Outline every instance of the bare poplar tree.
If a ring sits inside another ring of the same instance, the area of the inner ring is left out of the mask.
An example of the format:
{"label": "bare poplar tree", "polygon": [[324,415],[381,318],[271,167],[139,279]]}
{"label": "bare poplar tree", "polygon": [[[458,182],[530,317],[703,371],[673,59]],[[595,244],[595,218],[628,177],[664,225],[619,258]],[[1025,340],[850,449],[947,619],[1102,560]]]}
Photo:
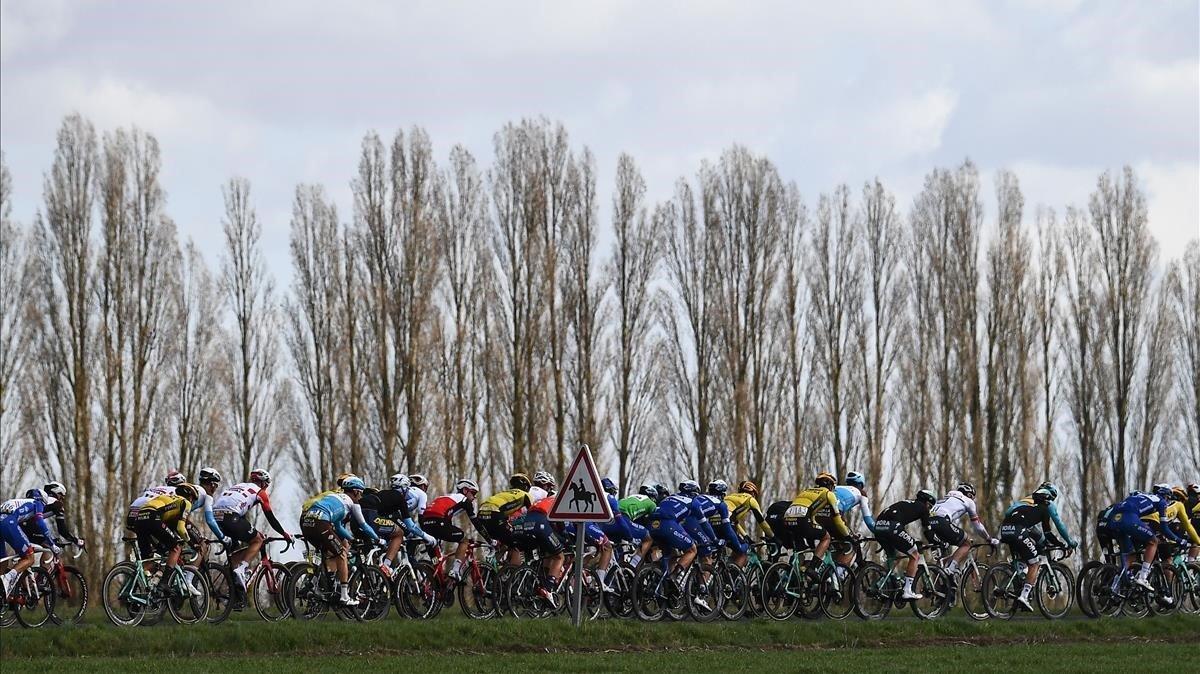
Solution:
{"label": "bare poplar tree", "polygon": [[42,473],[74,486],[74,497],[68,501],[73,521],[79,522],[80,537],[96,543],[95,553],[87,562],[93,572],[112,561],[110,514],[99,511],[104,491],[109,488],[93,459],[96,445],[95,390],[101,375],[97,370],[97,320],[95,306],[93,267],[96,255],[92,229],[100,162],[95,131],[91,124],[76,114],[66,118],[58,131],[54,162],[44,182],[45,216],[36,218],[33,231],[33,251],[31,373],[23,387],[24,415],[34,435],[36,460]]}
{"label": "bare poplar tree", "polygon": [[816,379],[822,412],[820,419],[829,448],[828,465],[839,475],[844,474],[851,462],[857,463],[859,457],[855,430],[859,423],[859,375],[856,369],[860,362],[855,356],[854,336],[861,331],[863,294],[863,261],[859,243],[860,237],[848,186],[841,185],[830,195],[820,195],[811,239],[808,271],[808,286],[810,291],[809,320],[813,326]]}
{"label": "bare poplar tree", "polygon": [[1177,443],[1191,449],[1178,458],[1181,472],[1186,471],[1200,472],[1200,242],[1193,240],[1188,245],[1180,261],[1173,265],[1168,282],[1171,292],[1177,330],[1175,339],[1176,359],[1175,375],[1180,412]]}
{"label": "bare poplar tree", "polygon": [[646,184],[632,157],[622,153],[618,159],[612,209],[614,239],[612,256],[607,265],[606,273],[612,289],[615,327],[611,334],[612,345],[609,350],[611,427],[610,438],[615,452],[619,484],[628,486],[634,475],[644,476],[643,455],[654,450],[656,438],[653,425],[655,406],[659,397],[659,373],[657,360],[654,356],[654,326],[651,303],[652,284],[662,255],[664,218],[660,212],[649,217],[645,204]]}
{"label": "bare poplar tree", "polygon": [[1100,270],[1100,330],[1104,338],[1104,350],[1110,377],[1100,388],[1105,401],[1109,464],[1113,475],[1112,494],[1125,494],[1131,486],[1131,421],[1137,404],[1135,379],[1143,365],[1145,333],[1147,329],[1153,268],[1156,258],[1155,244],[1149,234],[1145,196],[1131,168],[1126,167],[1121,176],[1114,178],[1108,171],[1101,176],[1089,204],[1092,226],[1097,236]]}
{"label": "bare poplar tree", "polygon": [[17,393],[18,384],[24,378],[26,361],[30,346],[25,304],[32,291],[30,284],[31,272],[27,259],[28,245],[18,224],[11,220],[12,182],[8,168],[0,153],[0,456],[6,457],[4,465],[0,466],[0,494],[15,493],[19,467],[26,464],[17,440],[20,423],[16,407],[20,399]]}
{"label": "bare poplar tree", "polygon": [[280,394],[277,372],[279,323],[274,302],[274,284],[266,269],[260,247],[261,227],[250,199],[250,182],[241,178],[232,178],[224,189],[225,215],[222,224],[225,242],[225,252],[222,263],[221,286],[232,321],[226,348],[229,370],[225,383],[230,431],[235,443],[233,465],[239,475],[247,475],[253,468],[269,464],[278,456],[284,430],[279,422]]}
{"label": "bare poplar tree", "polygon": [[807,212],[794,185],[788,187],[784,218],[785,228],[781,243],[781,276],[775,311],[782,347],[782,376],[780,421],[789,452],[779,452],[768,483],[766,475],[750,475],[762,488],[787,492],[798,484],[798,473],[811,474],[816,465],[813,438],[818,436],[809,430],[812,423],[813,359],[811,355],[813,346],[808,319],[809,315],[804,238],[809,225]]}
{"label": "bare poplar tree", "polygon": [[1060,364],[1058,343],[1061,331],[1058,317],[1060,301],[1066,269],[1066,260],[1054,210],[1039,209],[1037,220],[1037,254],[1036,277],[1033,282],[1035,331],[1038,360],[1038,384],[1040,391],[1040,411],[1038,437],[1038,451],[1030,456],[1023,470],[1026,480],[1035,475],[1047,476],[1051,474],[1056,453],[1055,429],[1059,410],[1059,381]]}

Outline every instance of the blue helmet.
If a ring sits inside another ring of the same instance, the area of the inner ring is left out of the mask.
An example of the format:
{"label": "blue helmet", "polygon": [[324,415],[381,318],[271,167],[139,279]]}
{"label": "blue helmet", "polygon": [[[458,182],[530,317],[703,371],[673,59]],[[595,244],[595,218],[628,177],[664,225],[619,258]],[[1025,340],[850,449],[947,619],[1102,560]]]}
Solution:
{"label": "blue helmet", "polygon": [[694,480],[688,479],[679,483],[678,489],[679,493],[687,495],[696,495],[700,493],[701,489],[699,483]]}
{"label": "blue helmet", "polygon": [[1046,481],[1039,486],[1039,488],[1048,492],[1050,501],[1056,500],[1059,494],[1058,488],[1052,482]]}
{"label": "blue helmet", "polygon": [[42,491],[38,489],[29,489],[25,494],[25,498],[30,499],[37,501],[44,501],[45,497]]}
{"label": "blue helmet", "polygon": [[354,489],[361,490],[365,490],[366,486],[364,481],[359,476],[351,476],[351,477],[344,479],[341,484],[343,491],[354,490]]}
{"label": "blue helmet", "polygon": [[863,474],[857,471],[849,471],[845,478],[845,484],[856,487],[861,490],[865,488],[865,478]]}
{"label": "blue helmet", "polygon": [[603,490],[607,493],[615,496],[618,492],[618,485],[614,481],[607,477],[602,479],[601,484]]}
{"label": "blue helmet", "polygon": [[1153,494],[1169,502],[1172,497],[1172,491],[1173,489],[1171,485],[1164,483],[1161,483],[1153,485]]}

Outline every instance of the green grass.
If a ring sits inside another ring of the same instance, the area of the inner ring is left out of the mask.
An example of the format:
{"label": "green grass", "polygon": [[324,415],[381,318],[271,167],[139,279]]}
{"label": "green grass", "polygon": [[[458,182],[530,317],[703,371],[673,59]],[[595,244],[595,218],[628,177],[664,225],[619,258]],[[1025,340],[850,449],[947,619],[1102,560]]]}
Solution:
{"label": "green grass", "polygon": [[454,671],[458,672],[553,671],[590,672],[709,671],[818,672],[854,671],[875,672],[1005,672],[1035,671],[1045,673],[1167,670],[1194,658],[1194,646],[1182,644],[1099,644],[1017,645],[987,648],[947,646],[825,650],[721,650],[701,652],[695,650],[622,653],[512,653],[487,655],[439,654],[399,656],[333,655],[308,657],[282,656],[155,657],[140,655],[127,658],[45,658],[34,660],[4,660],[4,673],[59,671],[86,672],[205,672],[334,671],[356,667],[379,671]]}
{"label": "green grass", "polygon": [[666,649],[751,650],[762,649],[830,649],[952,645],[1038,645],[1096,643],[1195,642],[1200,632],[1200,617],[1183,615],[1143,620],[1074,620],[1051,623],[1040,619],[976,622],[959,617],[927,622],[897,618],[871,624],[853,619],[841,622],[817,621],[646,624],[628,620],[597,621],[577,630],[564,620],[517,621],[512,619],[475,621],[452,615],[426,622],[391,619],[376,623],[345,623],[330,619],[315,623],[291,621],[275,624],[244,620],[215,625],[121,628],[99,623],[33,630],[5,629],[0,639],[0,656],[6,665],[23,660],[44,662],[47,656],[94,657],[208,655],[217,656],[366,654],[376,656],[419,654],[423,658],[440,654],[508,654],[513,656],[548,651],[601,653],[606,650],[660,651]]}

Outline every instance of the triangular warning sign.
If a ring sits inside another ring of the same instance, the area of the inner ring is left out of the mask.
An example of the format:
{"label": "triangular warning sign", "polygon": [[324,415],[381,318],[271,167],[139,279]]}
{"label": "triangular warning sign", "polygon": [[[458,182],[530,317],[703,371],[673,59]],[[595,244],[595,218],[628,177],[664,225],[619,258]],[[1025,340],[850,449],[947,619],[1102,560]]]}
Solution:
{"label": "triangular warning sign", "polygon": [[548,515],[551,521],[600,522],[608,522],[613,520],[614,516],[605,493],[602,488],[601,481],[588,447],[583,444],[574,460],[563,484]]}

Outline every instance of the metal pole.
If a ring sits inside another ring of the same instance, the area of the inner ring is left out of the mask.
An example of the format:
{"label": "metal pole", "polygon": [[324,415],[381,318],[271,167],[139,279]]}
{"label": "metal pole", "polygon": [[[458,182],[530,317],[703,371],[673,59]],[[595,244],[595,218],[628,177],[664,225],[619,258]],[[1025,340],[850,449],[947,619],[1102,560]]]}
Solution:
{"label": "metal pole", "polygon": [[576,553],[574,565],[573,593],[572,602],[572,619],[574,627],[580,627],[582,620],[581,600],[582,596],[582,584],[586,530],[586,522],[576,522]]}

